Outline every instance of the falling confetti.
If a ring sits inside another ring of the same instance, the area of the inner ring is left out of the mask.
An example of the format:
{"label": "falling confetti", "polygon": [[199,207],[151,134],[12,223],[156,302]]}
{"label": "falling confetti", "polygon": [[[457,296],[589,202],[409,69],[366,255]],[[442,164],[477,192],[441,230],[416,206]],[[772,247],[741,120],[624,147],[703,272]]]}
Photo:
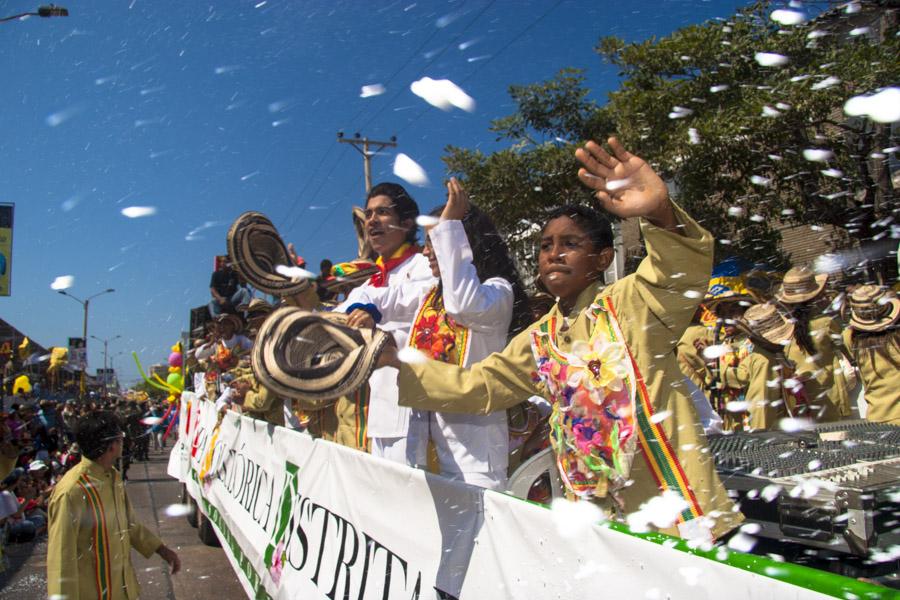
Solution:
{"label": "falling confetti", "polygon": [[777,67],[785,65],[789,62],[788,57],[777,53],[761,52],[757,52],[754,57],[758,64],[765,67]]}
{"label": "falling confetti", "polygon": [[397,352],[397,357],[399,361],[409,364],[425,364],[428,360],[424,353],[414,348],[408,346],[401,349]]}
{"label": "falling confetti", "polygon": [[[843,108],[846,115],[851,116],[865,116],[878,123],[892,123],[900,120],[900,88],[890,87],[871,95],[863,95],[852,97],[845,103]],[[885,149],[884,153],[890,153],[889,149]]]}
{"label": "falling confetti", "polygon": [[302,279],[314,279],[318,276],[312,272],[297,266],[277,265],[275,268],[276,273],[293,280]]}
{"label": "falling confetti", "polygon": [[700,144],[701,138],[699,133],[696,128],[689,128],[688,130],[689,142],[693,145]]}
{"label": "falling confetti", "polygon": [[440,218],[438,217],[427,215],[419,215],[416,219],[416,224],[421,227],[432,227],[440,223]]}
{"label": "falling confetti", "polygon": [[79,107],[72,107],[52,113],[45,118],[45,123],[51,127],[56,127],[64,123],[82,111]]}
{"label": "falling confetti", "polygon": [[152,426],[157,425],[164,420],[160,417],[146,417],[140,420],[141,423],[147,426]]}
{"label": "falling confetti", "polygon": [[180,517],[185,516],[191,513],[193,508],[188,504],[173,504],[166,507],[164,511],[167,517]]}
{"label": "falling confetti", "polygon": [[806,160],[814,162],[826,162],[832,158],[834,153],[829,150],[812,148],[803,150],[803,156]]}
{"label": "falling confetti", "polygon": [[562,498],[555,498],[551,504],[551,516],[559,534],[564,538],[574,538],[580,536],[585,529],[606,520],[606,516],[600,508],[591,502],[575,502]]}
{"label": "falling confetti", "polygon": [[148,206],[131,206],[122,209],[121,214],[126,217],[131,218],[138,218],[152,216],[157,213],[156,207]]}
{"label": "falling confetti", "polygon": [[727,90],[730,86],[726,84],[722,84],[718,85],[710,86],[709,91],[712,93],[716,93]]}
{"label": "falling confetti", "polygon": [[671,119],[678,119],[687,117],[693,114],[693,110],[688,108],[679,106],[675,106],[672,110],[667,116]]}
{"label": "falling confetti", "polygon": [[394,175],[415,186],[423,187],[429,185],[429,179],[424,169],[406,154],[400,153],[396,156],[393,168]]}
{"label": "falling confetti", "polygon": [[608,191],[613,192],[617,191],[626,187],[631,183],[630,179],[626,179],[614,180],[610,180],[606,182],[605,186]]}
{"label": "falling confetti", "polygon": [[474,112],[476,105],[475,100],[453,82],[447,79],[435,80],[429,77],[424,77],[410,84],[410,90],[415,94],[433,106],[449,112],[454,107],[458,108],[467,112]]}
{"label": "falling confetti", "polygon": [[732,350],[730,345],[724,344],[719,344],[717,345],[711,345],[704,348],[702,353],[707,360],[714,360],[723,356]]}
{"label": "falling confetti", "polygon": [[771,20],[772,20],[783,25],[798,25],[803,24],[806,20],[806,16],[802,12],[791,10],[779,9],[772,12],[770,16]]}
{"label": "falling confetti", "polygon": [[823,80],[812,85],[811,88],[813,90],[821,90],[826,89],[835,85],[841,82],[840,79],[832,76],[828,76]]}
{"label": "falling confetti", "polygon": [[771,179],[758,175],[754,175],[750,177],[751,184],[752,182],[754,185],[763,186],[769,186],[771,183]]}
{"label": "falling confetti", "polygon": [[764,105],[762,109],[762,116],[764,117],[771,118],[780,117],[782,113],[774,108],[768,105]]}
{"label": "falling confetti", "polygon": [[51,289],[56,291],[60,291],[73,287],[75,279],[74,276],[69,275],[57,276],[50,285]]}
{"label": "falling confetti", "polygon": [[377,96],[384,94],[386,92],[386,88],[381,84],[373,84],[369,85],[365,85],[361,87],[360,97],[365,98]]}
{"label": "falling confetti", "polygon": [[690,506],[680,494],[667,490],[643,503],[640,508],[627,516],[628,527],[635,533],[646,533],[653,527],[660,529],[665,529],[674,525],[682,511]]}
{"label": "falling confetti", "polygon": [[788,417],[780,419],[779,424],[779,428],[783,431],[791,433],[803,431],[809,431],[813,429],[815,425],[810,419]]}
{"label": "falling confetti", "polygon": [[840,178],[844,175],[842,171],[834,168],[829,168],[831,169],[821,170],[822,175],[829,177],[836,178]]}
{"label": "falling confetti", "polygon": [[732,217],[739,217],[743,216],[745,210],[741,207],[736,206],[732,206],[727,209],[727,214]]}

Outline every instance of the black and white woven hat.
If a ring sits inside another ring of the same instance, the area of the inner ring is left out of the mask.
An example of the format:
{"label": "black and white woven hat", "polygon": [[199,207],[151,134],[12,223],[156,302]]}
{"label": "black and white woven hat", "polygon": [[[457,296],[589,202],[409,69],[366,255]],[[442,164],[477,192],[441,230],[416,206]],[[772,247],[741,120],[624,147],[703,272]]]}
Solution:
{"label": "black and white woven hat", "polygon": [[389,339],[389,334],[377,329],[359,329],[347,326],[347,314],[304,311],[294,307],[282,307],[272,312],[260,328],[251,355],[252,368],[259,383],[279,395],[298,401],[302,409],[313,410],[326,408],[340,397],[354,392],[366,383],[375,367],[378,356]]}
{"label": "black and white woven hat", "polygon": [[227,237],[227,247],[229,258],[235,270],[243,276],[245,280],[258,290],[277,296],[287,296],[297,294],[307,290],[313,283],[307,278],[291,278],[277,272],[276,268],[281,265],[289,267],[295,266],[286,246],[271,221],[262,213],[254,212],[245,212],[236,219],[229,230]]}

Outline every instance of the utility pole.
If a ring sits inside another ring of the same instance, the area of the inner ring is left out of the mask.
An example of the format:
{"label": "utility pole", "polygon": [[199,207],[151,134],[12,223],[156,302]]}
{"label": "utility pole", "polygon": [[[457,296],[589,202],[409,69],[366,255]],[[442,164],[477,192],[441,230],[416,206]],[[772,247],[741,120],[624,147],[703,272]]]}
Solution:
{"label": "utility pole", "polygon": [[355,133],[353,139],[345,138],[343,132],[338,132],[337,139],[339,143],[347,143],[352,144],[355,149],[361,153],[364,159],[365,188],[367,196],[370,191],[372,186],[371,181],[371,156],[377,152],[387,147],[397,147],[397,141],[396,136],[391,136],[390,141],[381,141],[371,140],[366,137],[361,137],[361,133]]}

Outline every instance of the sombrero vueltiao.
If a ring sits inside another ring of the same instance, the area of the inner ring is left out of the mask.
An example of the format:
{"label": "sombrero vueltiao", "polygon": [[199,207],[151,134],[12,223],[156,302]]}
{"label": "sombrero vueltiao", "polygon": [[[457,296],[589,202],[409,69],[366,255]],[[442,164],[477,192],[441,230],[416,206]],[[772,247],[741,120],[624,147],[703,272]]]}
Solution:
{"label": "sombrero vueltiao", "polygon": [[900,301],[893,292],[876,285],[865,285],[859,287],[850,294],[849,305],[851,310],[850,327],[856,330],[867,332],[876,332],[884,330],[900,321]]}
{"label": "sombrero vueltiao", "polygon": [[816,297],[824,290],[828,277],[827,273],[816,274],[808,266],[792,267],[784,276],[781,286],[775,296],[778,301],[784,304],[798,304],[811,300]]}
{"label": "sombrero vueltiao", "polygon": [[751,333],[776,346],[785,346],[793,336],[794,324],[786,320],[771,303],[752,305],[743,315],[742,322]]}
{"label": "sombrero vueltiao", "polygon": [[378,355],[389,340],[389,334],[377,329],[359,329],[346,326],[347,314],[323,312],[313,313],[293,307],[282,307],[272,312],[260,328],[251,355],[251,365],[259,383],[279,395],[295,400],[304,410],[315,410],[328,407],[339,397],[352,393],[365,384],[375,367]]}
{"label": "sombrero vueltiao", "polygon": [[290,278],[278,273],[275,268],[281,265],[291,267],[295,266],[285,244],[272,223],[265,215],[257,212],[245,212],[236,219],[229,230],[227,237],[227,250],[232,265],[253,287],[263,292],[277,296],[288,296],[300,293],[308,289],[312,284],[308,278]]}

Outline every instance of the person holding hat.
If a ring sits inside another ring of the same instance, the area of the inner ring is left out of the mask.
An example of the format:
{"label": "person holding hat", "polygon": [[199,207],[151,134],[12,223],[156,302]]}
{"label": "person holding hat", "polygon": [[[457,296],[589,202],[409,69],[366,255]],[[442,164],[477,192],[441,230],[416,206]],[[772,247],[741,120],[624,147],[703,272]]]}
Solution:
{"label": "person holding hat", "polygon": [[843,339],[859,371],[863,384],[867,408],[866,419],[875,422],[900,425],[900,301],[893,291],[877,285],[863,285],[849,295],[850,317],[849,328],[844,331]]}
{"label": "person holding hat", "polygon": [[402,403],[419,409],[484,414],[512,406],[534,394],[551,400],[551,443],[568,497],[596,503],[613,518],[622,519],[662,493],[684,500],[684,510],[658,530],[696,540],[721,536],[743,521],[718,477],[695,408],[686,394],[673,349],[696,310],[698,293],[706,288],[712,267],[713,237],[671,201],[665,184],[644,160],[631,154],[614,138],[609,139],[610,154],[593,140],[575,152],[583,167],[578,174],[605,210],[621,218],[639,217],[648,255],[635,272],[605,287],[601,276],[614,257],[611,226],[606,217],[586,206],[564,206],[552,212],[542,228],[538,261],[541,282],[559,301],[547,315],[511,340],[504,349],[467,368],[437,361],[401,362],[395,347],[384,350],[380,363],[398,367]]}
{"label": "person holding hat", "polygon": [[113,465],[121,454],[124,435],[118,418],[109,411],[95,411],[77,421],[75,435],[83,457],[55,486],[49,505],[49,536],[47,552],[47,595],[51,597],[79,600],[105,598],[110,600],[135,599],[141,594],[131,559],[132,547],[148,558],[155,553],[170,564],[173,575],[180,570],[180,558],[146,527],[137,521],[122,480]]}
{"label": "person holding hat", "polygon": [[775,298],[787,310],[794,325],[793,337],[785,350],[785,356],[796,365],[796,377],[802,382],[808,406],[788,407],[792,413],[807,416],[819,422],[835,421],[850,414],[849,398],[840,368],[841,327],[837,320],[822,313],[830,305],[825,290],[828,274],[817,274],[807,266],[792,267],[785,275]]}
{"label": "person holding hat", "polygon": [[729,368],[722,371],[722,382],[726,389],[741,389],[746,406],[737,412],[742,415],[746,431],[760,431],[776,429],[779,419],[787,415],[785,408],[787,395],[792,394],[791,388],[785,386],[785,378],[791,370],[783,352],[791,337],[794,326],[783,317],[771,303],[753,305],[744,312],[739,325],[747,336],[745,346],[747,353],[735,368]]}
{"label": "person holding hat", "polygon": [[[416,219],[419,215],[418,204],[400,184],[385,182],[374,186],[367,196],[363,225],[367,242],[377,256],[376,262],[377,272],[365,283],[351,290],[344,301],[335,308],[335,312],[348,313],[354,325],[378,326],[382,330],[390,333],[398,346],[403,347],[407,345],[412,321],[404,317],[399,320],[378,319],[373,306],[365,300],[368,291],[388,287],[413,285],[431,280],[432,274],[427,259],[422,255],[416,239],[417,231]],[[407,465],[406,439],[408,435],[411,409],[398,404],[397,371],[390,367],[374,370],[369,380],[368,409],[363,403],[364,398],[357,394],[358,401],[352,408],[360,437],[367,437],[371,443],[368,451],[375,455]]]}
{"label": "person holding hat", "polygon": [[[434,278],[419,286],[386,287],[369,290],[367,300],[374,304],[385,320],[397,321],[404,318],[412,322],[408,345],[429,358],[466,367],[505,347],[510,330],[519,331],[530,323],[528,301],[505,243],[488,217],[470,203],[460,183],[453,177],[447,184],[448,202],[432,211],[430,216],[441,217],[437,224],[426,227],[425,252]],[[416,410],[412,413],[407,442],[407,463],[425,468],[429,441],[433,443],[441,476],[491,489],[506,489],[509,442],[506,413],[502,410],[488,415],[469,415]]]}

